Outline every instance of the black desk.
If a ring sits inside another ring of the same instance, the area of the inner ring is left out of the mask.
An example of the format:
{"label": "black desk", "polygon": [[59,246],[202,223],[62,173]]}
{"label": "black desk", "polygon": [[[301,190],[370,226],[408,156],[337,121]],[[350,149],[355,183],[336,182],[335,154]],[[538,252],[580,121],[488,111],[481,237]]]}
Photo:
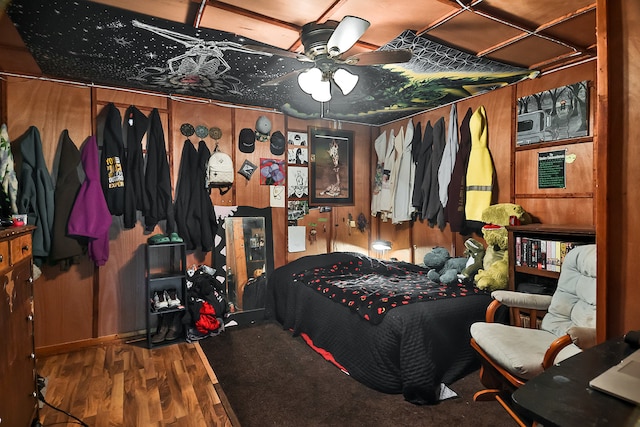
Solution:
{"label": "black desk", "polygon": [[512,398],[517,408],[528,416],[544,425],[544,427],[555,426],[567,427],[604,426],[622,427],[629,426],[640,426],[640,407],[590,388],[587,383],[593,378],[619,362],[634,350],[620,338],[605,342],[559,363],[528,382],[513,393]]}

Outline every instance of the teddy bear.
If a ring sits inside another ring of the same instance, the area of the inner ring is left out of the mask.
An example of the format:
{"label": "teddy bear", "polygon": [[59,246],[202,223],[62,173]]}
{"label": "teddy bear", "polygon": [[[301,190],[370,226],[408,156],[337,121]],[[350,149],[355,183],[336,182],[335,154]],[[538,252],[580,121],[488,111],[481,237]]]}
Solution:
{"label": "teddy bear", "polygon": [[[499,203],[490,206],[484,209],[481,215],[481,221],[486,224],[491,224],[503,226],[511,225],[530,224],[532,221],[531,216],[519,205],[511,203]],[[512,223],[512,216],[514,219],[515,223]]]}
{"label": "teddy bear", "polygon": [[482,229],[483,236],[487,244],[483,261],[483,268],[479,269],[474,279],[474,284],[480,289],[491,291],[506,288],[508,283],[508,233],[505,227],[491,224],[486,224]]}
{"label": "teddy bear", "polygon": [[482,229],[483,237],[487,245],[483,260],[483,268],[479,270],[474,279],[474,283],[478,288],[492,291],[506,288],[508,284],[508,232],[505,227],[511,224],[527,224],[531,223],[531,217],[520,205],[509,203],[498,203],[488,207],[482,212],[481,219],[485,224]]}
{"label": "teddy bear", "polygon": [[467,257],[451,257],[448,251],[442,247],[435,247],[423,257],[423,262],[424,266],[429,269],[427,276],[432,282],[449,284],[454,283],[458,280],[458,275],[466,266],[468,259]]}

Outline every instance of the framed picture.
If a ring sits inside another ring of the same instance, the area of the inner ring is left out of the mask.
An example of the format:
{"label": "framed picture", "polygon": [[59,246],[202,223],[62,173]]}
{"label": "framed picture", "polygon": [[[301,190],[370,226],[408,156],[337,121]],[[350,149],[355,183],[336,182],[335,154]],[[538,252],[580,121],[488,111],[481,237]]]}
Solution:
{"label": "framed picture", "polygon": [[310,199],[311,205],[353,205],[354,201],[353,194],[353,131],[309,127],[309,134],[310,138],[309,142],[310,156],[309,160],[310,170],[309,182],[310,186]]}
{"label": "framed picture", "polygon": [[308,149],[305,147],[292,147],[288,149],[288,164],[297,165],[308,165]]}
{"label": "framed picture", "polygon": [[518,99],[517,132],[517,146],[588,136],[589,130],[589,81],[583,81],[522,97]]}
{"label": "framed picture", "polygon": [[308,136],[306,132],[294,131],[289,131],[288,134],[288,144],[291,145],[295,145],[304,146],[308,145],[308,141],[307,140]]}
{"label": "framed picture", "polygon": [[289,166],[287,171],[288,179],[288,198],[294,198],[298,199],[307,198],[309,194],[308,181],[308,167]]}

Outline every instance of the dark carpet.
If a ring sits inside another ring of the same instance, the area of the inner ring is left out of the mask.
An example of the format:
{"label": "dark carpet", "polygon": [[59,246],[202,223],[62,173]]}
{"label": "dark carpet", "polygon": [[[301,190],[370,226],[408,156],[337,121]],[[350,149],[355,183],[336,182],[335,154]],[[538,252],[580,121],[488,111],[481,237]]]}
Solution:
{"label": "dark carpet", "polygon": [[242,427],[265,426],[469,426],[512,427],[516,424],[497,402],[473,402],[473,394],[482,388],[476,371],[449,386],[460,396],[429,406],[418,406],[405,401],[402,395],[385,394],[366,387],[344,373],[313,350],[299,337],[294,337],[275,322],[263,322],[252,325],[228,328],[220,335],[202,340],[200,344],[210,363],[230,404]]}

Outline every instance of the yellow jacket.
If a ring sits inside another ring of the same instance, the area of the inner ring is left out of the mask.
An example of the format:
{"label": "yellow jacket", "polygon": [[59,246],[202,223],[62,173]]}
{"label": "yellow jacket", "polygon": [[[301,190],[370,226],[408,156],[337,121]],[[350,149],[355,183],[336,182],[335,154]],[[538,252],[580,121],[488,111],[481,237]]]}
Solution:
{"label": "yellow jacket", "polygon": [[466,176],[466,195],[465,214],[467,220],[481,221],[482,212],[486,207],[490,206],[492,198],[494,167],[490,152],[488,148],[488,132],[487,128],[486,111],[482,105],[473,114],[470,121],[471,143],[471,148]]}

